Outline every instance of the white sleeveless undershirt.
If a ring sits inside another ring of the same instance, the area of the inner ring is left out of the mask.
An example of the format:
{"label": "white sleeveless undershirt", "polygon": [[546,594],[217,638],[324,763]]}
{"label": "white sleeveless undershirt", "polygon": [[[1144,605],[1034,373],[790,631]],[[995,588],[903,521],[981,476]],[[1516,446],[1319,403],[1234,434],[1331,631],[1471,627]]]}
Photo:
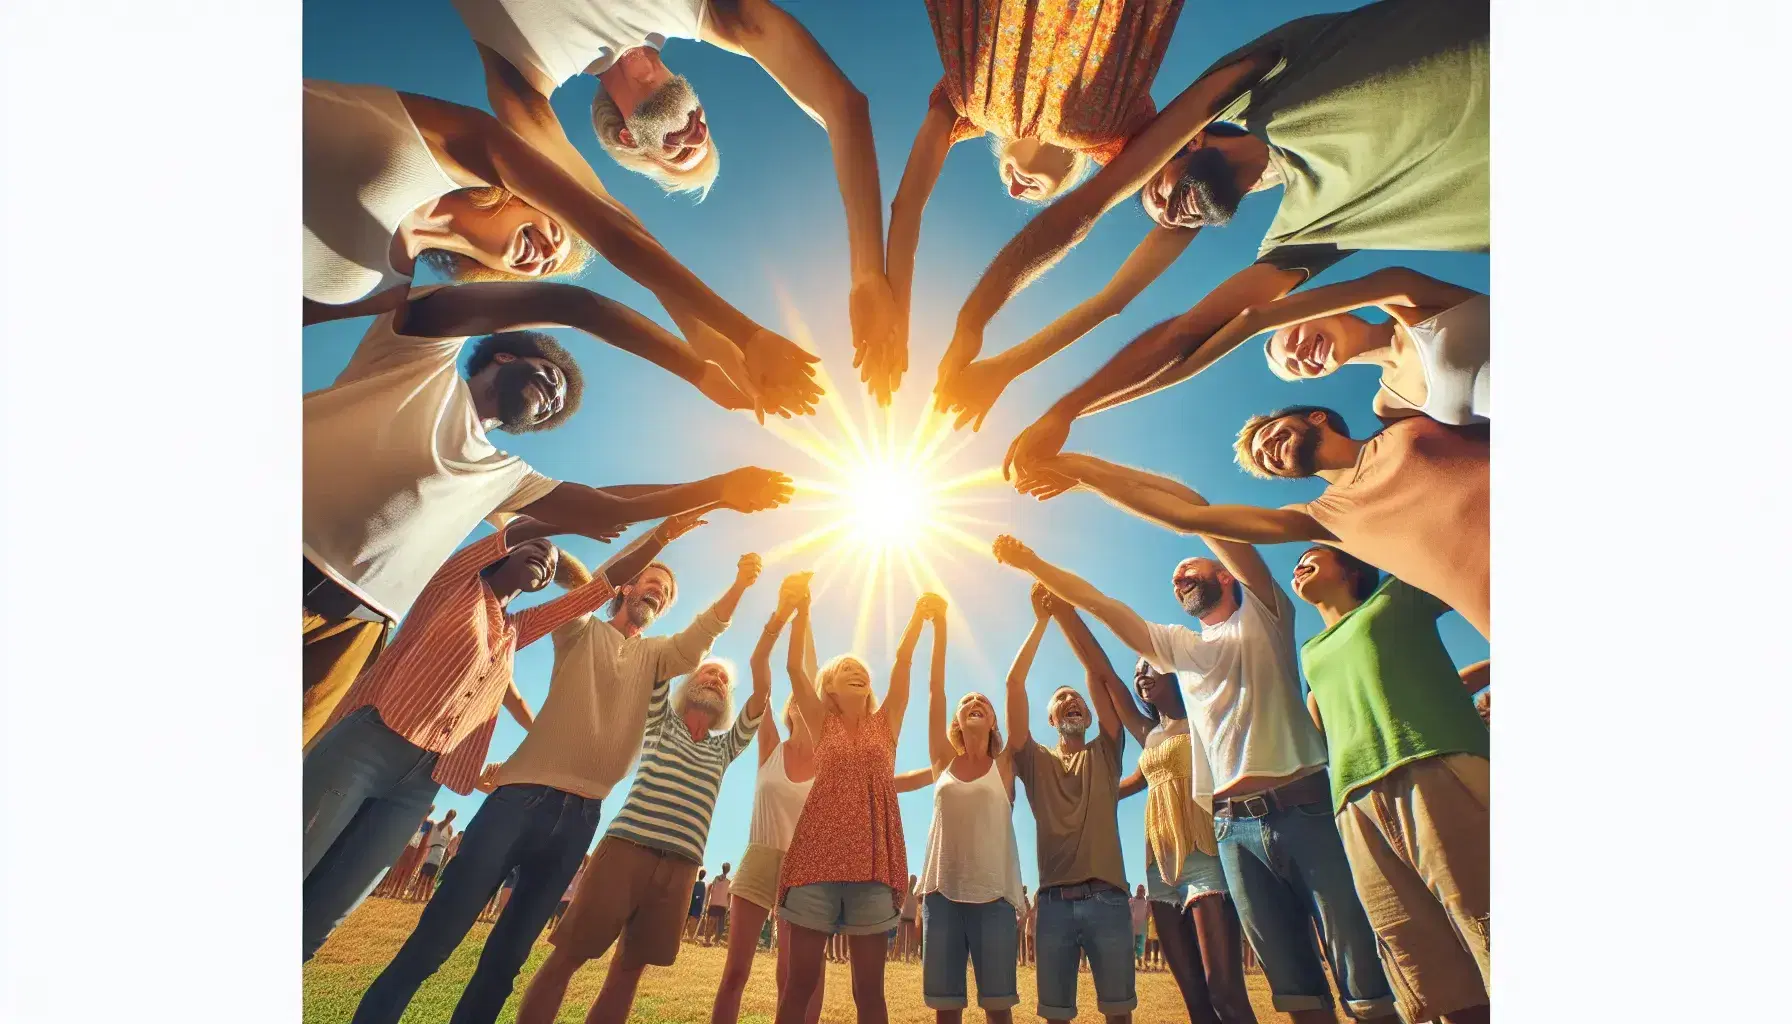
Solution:
{"label": "white sleeveless undershirt", "polygon": [[813,782],[813,778],[802,782],[791,782],[785,767],[786,743],[780,743],[758,769],[748,843],[783,851],[787,849]]}
{"label": "white sleeveless undershirt", "polygon": [[644,46],[661,49],[668,38],[700,38],[708,12],[708,0],[453,0],[472,37],[519,68],[531,69],[556,87],[581,73],[598,74],[608,69],[622,52]]}
{"label": "white sleeveless undershirt", "polygon": [[323,304],[347,304],[411,280],[391,267],[390,250],[401,221],[416,209],[460,188],[437,164],[394,89],[308,79],[304,81],[303,130],[303,297]]}
{"label": "white sleeveless undershirt", "polygon": [[918,889],[919,896],[937,891],[953,902],[975,904],[1004,899],[1017,909],[1023,907],[1017,843],[1012,824],[1013,808],[998,767],[994,765],[976,780],[962,781],[948,768],[934,781],[934,812],[929,832],[926,858]]}
{"label": "white sleeveless undershirt", "polygon": [[[1427,392],[1425,403],[1414,407],[1436,421],[1460,427],[1490,422],[1490,296],[1477,295],[1408,329],[1423,371]],[[1389,393],[1413,406],[1390,388]]]}

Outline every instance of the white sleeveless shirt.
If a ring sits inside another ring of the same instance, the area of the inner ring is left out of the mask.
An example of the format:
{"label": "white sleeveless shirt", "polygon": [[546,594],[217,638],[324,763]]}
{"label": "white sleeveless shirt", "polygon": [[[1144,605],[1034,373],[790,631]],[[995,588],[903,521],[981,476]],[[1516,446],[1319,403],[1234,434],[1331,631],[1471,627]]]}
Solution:
{"label": "white sleeveless shirt", "polygon": [[[1407,403],[1438,422],[1461,427],[1490,422],[1490,296],[1478,295],[1407,329],[1418,355],[1426,382],[1427,396],[1423,405]],[[1384,384],[1384,388],[1396,397],[1406,400]]]}
{"label": "white sleeveless shirt", "polygon": [[395,286],[408,285],[411,278],[391,267],[390,250],[401,221],[414,210],[460,188],[438,165],[394,89],[305,79],[303,109],[303,296],[315,302],[337,305],[350,303]]}
{"label": "white sleeveless shirt", "polygon": [[660,50],[668,38],[699,38],[708,13],[708,0],[453,0],[473,39],[498,53],[519,69],[531,70],[557,87],[581,73],[598,74],[608,69],[622,52],[645,46]]}
{"label": "white sleeveless shirt", "polygon": [[973,781],[962,781],[948,768],[934,781],[934,812],[929,832],[926,858],[917,893],[921,896],[937,891],[953,902],[974,904],[1006,899],[1017,910],[1023,907],[1017,843],[1012,825],[1013,808],[997,765]]}
{"label": "white sleeveless shirt", "polygon": [[814,779],[801,782],[790,781],[785,766],[786,743],[780,743],[758,769],[748,844],[766,846],[783,852],[788,847]]}

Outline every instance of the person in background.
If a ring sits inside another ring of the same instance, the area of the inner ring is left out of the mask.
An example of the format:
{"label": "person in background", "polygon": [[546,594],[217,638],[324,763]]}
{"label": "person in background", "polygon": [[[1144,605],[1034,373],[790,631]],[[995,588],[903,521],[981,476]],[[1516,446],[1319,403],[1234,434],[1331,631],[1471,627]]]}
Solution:
{"label": "person in background", "polygon": [[1146,926],[1147,930],[1146,937],[1147,969],[1152,970],[1161,969],[1161,944],[1153,915],[1147,914]]}
{"label": "person in background", "polygon": [[695,942],[700,928],[707,901],[707,885],[705,881],[708,869],[700,869],[693,885],[683,937],[684,941]]}
{"label": "person in background", "polygon": [[[888,932],[898,923],[907,868],[905,844],[895,788],[894,754],[909,703],[912,656],[925,624],[934,623],[936,645],[943,642],[945,602],[936,595],[923,594],[898,644],[884,699],[878,703],[871,688],[869,668],[851,654],[834,658],[820,669],[818,682],[810,677],[800,644],[793,638],[788,663],[798,710],[805,727],[819,734],[816,777],[783,862],[779,884],[779,914],[792,928],[789,980],[776,1014],[776,1024],[798,1024],[806,1015],[821,973],[824,947],[829,933],[846,934],[858,1019],[873,1024],[887,1019],[884,979]],[[800,578],[794,637],[806,640],[810,626],[810,594],[807,577]]]}
{"label": "person in background", "polygon": [[1250,943],[1263,958],[1276,1008],[1302,1024],[1333,1020],[1333,992],[1313,938],[1316,921],[1341,999],[1354,1019],[1395,1024],[1394,999],[1379,959],[1376,938],[1358,897],[1336,827],[1327,814],[1326,743],[1302,711],[1293,635],[1295,610],[1253,546],[1204,536],[1218,558],[1185,558],[1171,573],[1171,588],[1183,611],[1200,622],[1200,632],[1180,625],[1153,624],[1079,577],[1045,561],[1015,538],[1003,534],[993,544],[997,560],[1032,575],[1066,603],[1087,610],[1159,672],[1177,672],[1192,735],[1199,738],[1211,772],[1216,839],[1226,885]]}
{"label": "person in background", "polygon": [[706,899],[707,909],[704,922],[699,928],[702,945],[710,946],[725,936],[731,881],[728,874],[733,866],[725,861],[720,872],[710,883]]}
{"label": "person in background", "polygon": [[1490,1020],[1490,891],[1489,736],[1437,631],[1436,619],[1448,610],[1441,601],[1392,576],[1382,583],[1378,569],[1346,553],[1322,546],[1305,551],[1294,569],[1292,585],[1298,595],[1318,610],[1326,628],[1302,644],[1300,664],[1309,684],[1306,706],[1327,740],[1333,809],[1356,887],[1373,926],[1405,1020],[1484,1024]]}
{"label": "person in background", "polygon": [[434,891],[436,880],[446,860],[448,847],[455,834],[452,824],[457,812],[451,808],[444,817],[432,830],[426,842],[426,855],[419,869],[416,898],[426,902]]}
{"label": "person in background", "polygon": [[1078,965],[1085,954],[1090,960],[1099,1011],[1110,1024],[1128,1024],[1137,1005],[1126,883],[1117,822],[1118,789],[1124,736],[1105,687],[1087,678],[1098,722],[1095,740],[1085,738],[1090,724],[1089,703],[1071,686],[1059,686],[1048,699],[1047,720],[1058,736],[1050,749],[1032,738],[1025,678],[1049,622],[1071,610],[1042,586],[1034,586],[1030,596],[1035,616],[1034,626],[1007,680],[1008,754],[1027,793],[1035,821],[1037,862],[1039,871],[1037,1005],[1041,1018],[1069,1021],[1077,1016]]}
{"label": "person in background", "polygon": [[1134,895],[1129,901],[1129,908],[1132,916],[1134,943],[1135,968],[1142,971],[1145,965],[1146,923],[1150,916],[1150,902],[1145,895],[1145,885],[1138,885]]}
{"label": "person in background", "polygon": [[1484,690],[1475,697],[1475,708],[1483,723],[1490,727],[1490,691]]}
{"label": "person in background", "polygon": [[425,853],[424,842],[435,823],[431,816],[436,808],[432,804],[417,830],[411,833],[409,842],[371,894],[382,898],[397,899],[405,896]]}
{"label": "person in background", "polygon": [[[770,947],[782,860],[815,778],[816,753],[813,735],[797,716],[794,695],[786,700],[781,716],[785,739],[770,714],[762,717],[757,735],[758,766],[747,849],[731,889],[730,927],[726,959],[711,1014],[711,1024],[737,1024],[741,999],[753,970],[752,935],[758,934],[761,947]],[[749,664],[758,688],[760,677],[771,678],[771,652],[795,614],[802,573],[781,583],[776,609],[760,635]],[[781,999],[789,978],[789,929],[779,928],[777,934],[776,989]],[[818,1023],[826,980],[824,970],[811,1001],[805,1024]],[[811,636],[804,637],[802,655],[813,679],[815,658]]]}
{"label": "person in background", "polygon": [[591,855],[587,854],[581,863],[578,871],[568,885],[556,909],[549,922],[549,927],[554,928],[558,926],[582,881],[591,861]]}
{"label": "person in background", "polygon": [[[688,80],[667,68],[660,51],[670,38],[696,39],[754,60],[828,136],[836,178],[845,207],[851,281],[849,308],[856,367],[885,406],[907,364],[896,334],[897,317],[886,272],[880,180],[867,101],[802,24],[771,0],[511,0],[456,0],[455,4],[478,49],[485,69],[488,101],[498,120],[632,225],[645,244],[659,245],[608,192],[587,160],[571,142],[549,100],[556,90],[576,75],[591,74],[600,82],[591,107],[592,124],[601,147],[624,168],[648,176],[667,191],[707,194],[719,169],[719,151],[709,131],[706,111]],[[728,339],[748,337],[695,301],[704,294],[662,287],[639,276],[690,337],[709,327]]]}
{"label": "person in background", "polygon": [[911,874],[903,903],[901,920],[898,926],[895,941],[895,956],[905,962],[918,955],[919,937],[919,899],[917,895],[918,877]]}
{"label": "person in background", "polygon": [[594,608],[555,629],[555,670],[541,715],[508,760],[488,766],[478,782],[489,793],[468,828],[461,868],[450,874],[400,949],[363,996],[352,1024],[396,1024],[422,984],[441,967],[468,933],[491,892],[514,867],[520,867],[515,895],[487,938],[474,971],[454,1010],[457,1024],[494,1024],[533,946],[596,835],[603,800],[642,746],[646,707],[631,702],[637,691],[698,667],[759,572],[757,556],[742,556],[730,587],[686,629],[667,637],[641,636],[677,596],[672,569],[654,559],[667,542],[704,521],[688,515],[641,535],[624,554],[635,577],[615,591],[608,622],[598,620]]}
{"label": "person in background", "polygon": [[[680,910],[703,856],[723,775],[752,740],[769,701],[769,678],[758,677],[738,717],[733,695],[734,671],[729,663],[707,660],[673,690],[668,681],[657,686],[650,705],[640,766],[628,795],[592,858],[593,868],[560,926],[548,937],[553,949],[536,973],[517,1010],[517,1024],[552,1024],[565,999],[568,983],[579,968],[615,949],[601,989],[585,1019],[592,1024],[626,1024],[646,967],[672,967],[680,947]],[[728,864],[707,888],[709,905],[726,904]],[[759,575],[761,559],[751,554],[742,559],[741,576],[749,582]]]}
{"label": "person in background", "polygon": [[500,887],[493,895],[476,920],[490,924],[498,919],[506,908],[515,887],[520,869],[520,866],[512,868]]}

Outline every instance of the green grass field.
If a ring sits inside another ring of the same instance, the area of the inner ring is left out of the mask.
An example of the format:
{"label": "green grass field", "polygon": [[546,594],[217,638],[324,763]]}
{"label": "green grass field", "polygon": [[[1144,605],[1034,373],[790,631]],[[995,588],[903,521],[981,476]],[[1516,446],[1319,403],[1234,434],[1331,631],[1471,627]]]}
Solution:
{"label": "green grass field", "polygon": [[[370,898],[338,930],[304,969],[304,1024],[347,1024],[363,991],[396,952],[420,915],[422,904]],[[706,1024],[723,965],[723,949],[685,944],[674,968],[648,969],[630,1020],[639,1024]],[[403,1020],[405,1024],[441,1024],[449,1019],[456,1000],[472,972],[490,925],[479,924],[438,973],[423,985]],[[890,963],[886,969],[886,992],[891,1024],[931,1024],[935,1016],[922,1004],[920,964]],[[1142,972],[1136,977],[1140,1004],[1133,1018],[1139,1024],[1188,1019],[1172,977],[1162,970]],[[774,957],[761,953],[742,1003],[741,1024],[770,1024],[775,1007]],[[574,978],[557,1024],[579,1024],[602,984],[608,958],[590,964]],[[845,1024],[855,1019],[846,966],[830,964],[823,1021]],[[517,990],[498,1019],[501,1024],[512,1024],[520,994],[550,948],[540,940],[517,982]],[[1285,1019],[1271,1009],[1269,993],[1260,973],[1246,976],[1259,1020],[1267,1024]],[[1033,1019],[1035,979],[1031,968],[1020,969],[1017,1021]],[[1091,979],[1085,974],[1080,977],[1078,1021],[1099,1021]],[[966,1020],[981,1019],[973,1009]]]}

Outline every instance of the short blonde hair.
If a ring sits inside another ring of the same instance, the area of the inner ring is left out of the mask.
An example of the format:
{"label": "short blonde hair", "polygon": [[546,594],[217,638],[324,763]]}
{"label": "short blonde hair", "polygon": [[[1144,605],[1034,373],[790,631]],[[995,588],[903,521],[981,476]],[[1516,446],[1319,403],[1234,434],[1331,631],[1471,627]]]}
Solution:
{"label": "short blonde hair", "polygon": [[1287,407],[1268,414],[1256,415],[1248,419],[1238,433],[1234,446],[1235,461],[1246,472],[1261,479],[1274,480],[1281,478],[1265,470],[1257,464],[1252,456],[1252,443],[1256,434],[1268,424],[1277,420],[1291,416],[1304,419],[1314,411],[1324,414],[1327,426],[1334,431],[1344,436],[1349,437],[1348,429],[1342,416],[1334,410],[1323,406],[1307,405],[1296,405]]}
{"label": "short blonde hair", "polygon": [[[533,278],[493,268],[462,254],[440,249],[426,249],[418,259],[437,273],[457,283],[528,280]],[[543,278],[563,278],[580,276],[595,257],[595,251],[585,239],[574,233],[556,218],[552,218],[566,231],[571,243],[565,260],[555,272]],[[478,186],[460,190],[477,210],[496,210],[513,200],[524,202],[508,189],[491,186]]]}
{"label": "short blonde hair", "polygon": [[[849,664],[856,664],[863,670],[869,683],[871,676],[869,668],[862,660],[851,654],[844,654],[831,659],[821,667],[817,675],[817,691],[826,707],[829,700],[828,685],[839,672]],[[866,714],[874,714],[878,709],[878,701],[874,692],[869,692]],[[819,730],[816,738],[819,739]]]}
{"label": "short blonde hair", "polygon": [[1265,359],[1271,372],[1283,381],[1298,383],[1305,379],[1291,373],[1286,366],[1274,357],[1272,347],[1276,338],[1282,336],[1286,332],[1294,330],[1297,325],[1287,325],[1273,331],[1265,341],[1264,350]]}
{"label": "short blonde hair", "polygon": [[[973,695],[968,693],[965,698],[961,698],[947,724],[947,739],[955,752],[962,755],[966,752],[963,736],[963,730],[958,721],[957,710],[963,707],[965,699]],[[988,756],[993,758],[999,755],[1003,747],[999,725],[993,717],[993,704],[986,695],[975,694],[991,704],[992,718],[988,742]]]}
{"label": "short blonde hair", "polygon": [[681,679],[671,695],[671,706],[675,714],[682,715],[687,704],[688,689],[698,673],[707,666],[714,665],[724,669],[727,681],[724,691],[724,710],[711,725],[711,731],[718,732],[725,731],[732,727],[737,716],[733,696],[737,673],[736,667],[728,658],[712,657],[704,660],[690,673]]}
{"label": "short blonde hair", "polygon": [[[1028,196],[1014,197],[1032,205],[1041,206],[1051,202],[1079,184],[1087,177],[1096,164],[1095,158],[1080,150],[1068,150],[1071,155],[1072,163],[1070,168],[1047,194],[1037,198]],[[1022,140],[1021,138],[1007,138],[991,135],[992,151],[996,161],[999,181],[1002,161],[1010,148]]]}
{"label": "short blonde hair", "polygon": [[600,86],[592,102],[593,127],[602,148],[621,166],[651,179],[668,193],[696,193],[698,203],[704,200],[719,174],[719,147],[713,135],[709,136],[705,154],[696,165],[687,170],[672,169],[649,157],[643,149],[626,146],[621,139],[621,132],[626,126],[625,114]]}

